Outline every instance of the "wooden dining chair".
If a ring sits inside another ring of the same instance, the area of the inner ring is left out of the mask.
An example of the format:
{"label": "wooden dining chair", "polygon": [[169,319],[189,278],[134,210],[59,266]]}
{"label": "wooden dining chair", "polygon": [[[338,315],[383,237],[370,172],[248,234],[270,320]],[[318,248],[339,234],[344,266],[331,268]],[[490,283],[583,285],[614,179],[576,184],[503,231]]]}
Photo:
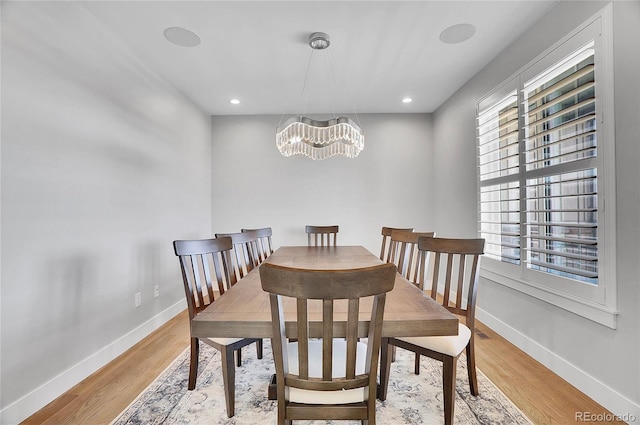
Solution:
{"label": "wooden dining chair", "polygon": [[[197,240],[177,240],[173,242],[174,250],[179,259],[182,274],[190,322],[209,305],[215,301],[215,288],[222,297],[231,282],[229,265],[232,248],[232,239],[227,237],[213,239]],[[235,394],[235,379],[234,352],[239,353],[240,348],[255,342],[260,344],[262,340],[250,338],[198,338],[190,336],[191,351],[189,367],[188,390],[192,390],[196,387],[200,341],[209,345],[221,352],[223,381],[226,407],[228,417],[234,416]],[[262,349],[261,344],[258,350],[258,358],[262,358]]]}
{"label": "wooden dining chair", "polygon": [[305,229],[306,234],[307,232],[308,246],[337,246],[337,235],[339,231],[339,225],[325,226],[321,226],[307,225]]}
{"label": "wooden dining chair", "polygon": [[[256,231],[245,231],[247,232],[225,233],[215,233],[216,238],[227,237],[231,238],[233,248],[230,255],[230,260],[228,264],[230,275],[230,285],[232,286],[259,265],[258,241],[259,237]],[[263,339],[258,339],[256,346],[258,358],[262,358],[263,346]],[[237,349],[236,356],[236,364],[240,367],[242,360],[242,351]]]}
{"label": "wooden dining chair", "polygon": [[257,243],[258,252],[259,258],[259,263],[263,262],[274,252],[272,242],[272,231],[271,227],[264,227],[266,228],[246,229],[241,229],[241,232],[255,232],[258,238]]}
{"label": "wooden dining chair", "polygon": [[390,258],[391,254],[391,247],[390,242],[391,232],[395,230],[412,232],[414,228],[400,228],[386,227],[382,227],[381,233],[382,235],[382,239],[380,255],[380,260],[387,262],[391,262]]}
{"label": "wooden dining chair", "polygon": [[[375,425],[375,409],[377,385],[376,379],[386,293],[393,289],[396,275],[396,266],[388,263],[357,269],[335,270],[321,270],[299,269],[264,263],[260,268],[261,283],[263,290],[269,293],[273,328],[272,346],[276,371],[278,414],[277,424],[290,424],[292,420],[358,420],[371,425]],[[283,305],[288,302],[296,306],[297,322],[293,332],[286,336]],[[359,322],[359,304],[362,297],[372,297],[373,307],[368,322]],[[309,338],[315,328],[309,322],[308,314],[322,315],[321,339]],[[334,310],[343,311],[347,311],[346,326],[341,327],[334,323]],[[334,335],[335,329],[344,329],[346,334]],[[367,344],[358,341],[359,336],[367,336]],[[295,338],[297,342],[287,342],[287,336]],[[359,334],[359,326],[364,325],[368,327]]]}
{"label": "wooden dining chair", "polygon": [[[408,280],[423,290],[423,283],[424,279],[419,279],[420,264],[421,256],[418,255],[418,237],[432,237],[436,234],[433,232],[413,232],[413,229],[391,229],[388,233],[389,243],[388,252],[386,256],[386,261],[395,264],[399,273]],[[396,361],[396,351],[394,346],[392,352],[392,361]],[[424,258],[428,263],[428,255]]]}
{"label": "wooden dining chair", "polygon": [[[430,252],[434,258],[431,274],[431,282],[430,297],[437,301],[440,278],[444,278],[442,290],[442,305],[450,311],[465,318],[465,324],[459,323],[458,336],[410,337],[384,338],[381,348],[380,387],[380,400],[386,399],[391,359],[391,347],[396,346],[416,353],[415,373],[419,374],[421,354],[443,362],[443,373],[444,419],[445,425],[452,425],[454,416],[456,377],[456,365],[458,357],[466,350],[468,376],[471,395],[478,396],[478,387],[476,374],[474,345],[475,311],[480,260],[484,247],[485,239],[453,239],[421,237],[418,243],[420,256],[425,256]],[[421,261],[422,268],[427,261]]]}
{"label": "wooden dining chair", "polygon": [[421,261],[423,259],[428,263],[429,257],[427,253],[425,256],[419,255],[418,244],[419,237],[434,237],[436,232],[416,232],[399,229],[400,230],[393,230],[390,235],[389,262],[394,263],[397,267],[400,274],[408,280],[423,290],[424,279],[419,276]]}

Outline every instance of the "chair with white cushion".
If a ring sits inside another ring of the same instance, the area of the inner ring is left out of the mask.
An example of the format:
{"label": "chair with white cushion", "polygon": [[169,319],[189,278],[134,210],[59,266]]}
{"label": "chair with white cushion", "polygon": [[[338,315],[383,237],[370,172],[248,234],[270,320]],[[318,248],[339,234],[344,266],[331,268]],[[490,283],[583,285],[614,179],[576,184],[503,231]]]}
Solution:
{"label": "chair with white cushion", "polygon": [[[214,239],[194,240],[177,240],[173,242],[175,254],[179,257],[190,321],[215,300],[214,286],[222,297],[231,282],[229,270],[230,256],[233,247],[231,238],[223,237]],[[227,413],[228,418],[234,416],[235,394],[235,377],[234,352],[238,351],[239,360],[239,350],[247,345],[257,342],[258,357],[262,359],[261,339],[245,338],[197,338],[192,336],[188,387],[188,391],[195,388],[198,370],[199,342],[201,341],[215,348],[221,353],[223,381]]]}
{"label": "chair with white cushion", "polygon": [[[425,268],[421,266],[422,262],[428,263],[429,255],[423,256],[419,255],[418,244],[419,237],[432,237],[436,234],[433,232],[415,232],[411,229],[392,229],[389,232],[389,246],[386,261],[397,265],[397,272],[424,291],[424,272]],[[393,346],[392,362],[396,360],[396,350]],[[416,361],[419,362],[419,355],[416,353]]]}
{"label": "chair with white cushion", "polygon": [[[443,362],[444,421],[446,425],[453,423],[455,401],[456,363],[459,356],[466,350],[468,376],[471,394],[478,395],[478,388],[475,363],[474,344],[475,309],[480,259],[484,249],[484,239],[453,239],[422,237],[418,240],[419,255],[426,257],[429,252],[433,258],[432,278],[430,296],[435,300],[439,297],[438,293],[440,278],[443,278],[442,295],[442,305],[456,315],[464,316],[465,324],[459,323],[458,336],[411,337],[383,338],[381,346],[380,390],[379,397],[381,401],[386,399],[393,346],[412,351],[419,355],[424,355]],[[419,356],[416,356],[415,373],[419,374]],[[424,268],[426,260],[422,262]]]}
{"label": "chair with white cushion", "polygon": [[[377,386],[376,379],[386,293],[393,289],[396,276],[396,266],[389,263],[359,269],[327,270],[298,269],[276,265],[266,262],[259,269],[263,291],[269,292],[273,330],[272,345],[275,364],[278,407],[278,425],[290,424],[294,420],[360,420],[364,423],[375,425],[375,410]],[[358,336],[359,320],[359,302],[362,297],[372,297],[373,306],[367,331]],[[293,330],[285,333],[283,304],[297,310],[297,324]],[[334,304],[336,313],[347,310],[346,327],[334,326]],[[367,336],[367,344],[358,341],[358,337]],[[318,322],[312,324],[309,318],[312,314]],[[318,336],[314,331],[323,336],[319,339],[311,339]],[[288,342],[287,338],[294,338],[297,342]],[[340,334],[333,334],[337,328]]]}

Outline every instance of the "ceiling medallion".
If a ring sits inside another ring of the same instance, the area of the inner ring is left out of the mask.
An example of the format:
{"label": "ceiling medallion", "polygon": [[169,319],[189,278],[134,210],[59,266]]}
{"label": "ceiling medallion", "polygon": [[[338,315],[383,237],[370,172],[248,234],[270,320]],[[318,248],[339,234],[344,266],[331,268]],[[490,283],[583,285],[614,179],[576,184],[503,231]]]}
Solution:
{"label": "ceiling medallion", "polygon": [[[354,158],[364,149],[364,134],[360,126],[348,117],[340,116],[326,121],[316,120],[306,117],[302,114],[290,118],[278,127],[276,131],[276,145],[281,154],[287,157],[294,155],[301,154],[315,160],[322,160],[337,155],[342,155],[349,158]],[[312,53],[317,50],[326,50],[330,44],[329,36],[324,33],[316,32],[309,35],[309,45],[312,49]],[[310,59],[305,78],[305,86],[311,63]]]}

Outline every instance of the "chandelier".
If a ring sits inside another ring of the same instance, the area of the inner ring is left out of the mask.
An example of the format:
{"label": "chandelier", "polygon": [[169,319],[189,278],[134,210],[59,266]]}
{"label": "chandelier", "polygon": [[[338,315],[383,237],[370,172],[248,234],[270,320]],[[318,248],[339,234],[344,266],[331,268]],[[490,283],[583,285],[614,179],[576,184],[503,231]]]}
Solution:
{"label": "chandelier", "polygon": [[[359,125],[349,118],[342,116],[324,121],[311,119],[302,115],[298,115],[290,118],[276,128],[276,145],[281,154],[287,157],[299,154],[305,155],[314,160],[322,160],[337,155],[341,155],[351,158],[357,157],[364,147],[364,134]],[[327,49],[330,43],[328,34],[317,32],[309,35],[309,45],[312,49],[312,56],[314,51]],[[307,68],[303,90],[304,95],[311,59]]]}

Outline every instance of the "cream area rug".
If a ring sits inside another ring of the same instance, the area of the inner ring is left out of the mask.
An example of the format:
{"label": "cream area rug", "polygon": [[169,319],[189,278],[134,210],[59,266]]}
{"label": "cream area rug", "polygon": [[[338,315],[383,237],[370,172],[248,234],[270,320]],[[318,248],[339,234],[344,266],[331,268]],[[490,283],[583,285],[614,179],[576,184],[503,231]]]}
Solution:
{"label": "cream area rug", "polygon": [[[237,425],[276,424],[276,401],[268,400],[267,391],[270,378],[275,373],[271,352],[270,341],[265,339],[263,359],[257,360],[255,346],[243,347],[243,365],[236,368],[236,390],[235,417],[227,418],[224,398],[220,356],[217,351],[201,342],[199,374],[195,391],[187,391],[189,350],[184,352],[126,409],[113,421],[111,425],[138,424],[150,425],[155,424],[230,424]],[[421,374],[416,376],[413,372],[414,354],[398,348],[396,361],[392,363],[387,400],[383,402],[377,401],[376,415],[377,423],[385,425],[418,424],[443,424],[442,378],[441,363],[425,357],[421,358]],[[470,396],[464,355],[458,360],[457,379],[457,388],[454,423],[458,425],[485,424],[495,425],[510,424],[532,424],[519,409],[478,370],[479,396]],[[361,422],[337,421],[294,421],[294,424],[357,424]]]}

